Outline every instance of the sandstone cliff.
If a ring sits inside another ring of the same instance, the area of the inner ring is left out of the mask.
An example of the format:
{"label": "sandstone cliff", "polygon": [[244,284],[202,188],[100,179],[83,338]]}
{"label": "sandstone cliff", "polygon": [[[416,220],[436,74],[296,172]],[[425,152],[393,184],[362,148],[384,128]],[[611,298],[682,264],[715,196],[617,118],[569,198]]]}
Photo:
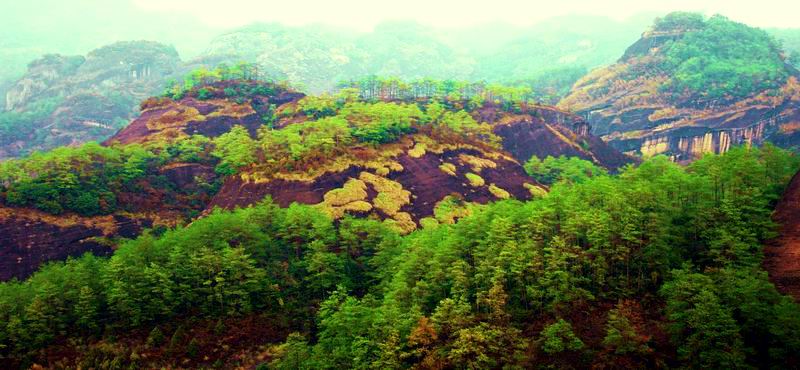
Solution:
{"label": "sandstone cliff", "polygon": [[[593,71],[575,84],[571,93],[558,104],[560,108],[572,111],[586,117],[594,133],[619,150],[631,154],[646,156],[666,154],[677,160],[690,160],[708,152],[719,153],[727,151],[732,145],[752,145],[769,141],[789,148],[798,144],[796,131],[800,128],[800,73],[783,60],[779,50],[774,46],[762,52],[774,62],[769,73],[776,75],[767,88],[754,88],[744,94],[735,93],[746,89],[747,79],[733,82],[735,77],[725,74],[715,75],[708,69],[688,77],[675,70],[675,65],[683,63],[681,68],[694,62],[683,57],[686,53],[677,47],[695,47],[693,43],[708,42],[698,36],[698,27],[709,27],[701,23],[688,26],[656,29],[644,33],[639,41],[630,46],[618,63]],[[707,21],[745,33],[761,37],[760,31],[722,19],[713,19]],[[707,84],[694,89],[676,90],[680,78],[704,78]],[[707,92],[730,83],[729,92],[716,95]],[[742,39],[741,48],[757,47],[749,44],[760,40]],[[723,66],[732,70],[737,60]],[[736,58],[741,55],[723,55],[719,58]],[[763,36],[764,44],[770,43],[767,36]],[[715,45],[700,44],[711,49]]]}
{"label": "sandstone cliff", "polygon": [[121,127],[137,114],[137,102],[160,91],[169,77],[178,72],[180,60],[177,53],[173,48],[153,42],[138,41],[116,43],[93,51],[85,56],[48,55],[30,63],[28,71],[24,76],[6,89],[3,98],[6,112],[18,113],[19,127],[12,128],[0,141],[0,158],[18,156],[34,150],[45,150],[55,147],[105,139]]}

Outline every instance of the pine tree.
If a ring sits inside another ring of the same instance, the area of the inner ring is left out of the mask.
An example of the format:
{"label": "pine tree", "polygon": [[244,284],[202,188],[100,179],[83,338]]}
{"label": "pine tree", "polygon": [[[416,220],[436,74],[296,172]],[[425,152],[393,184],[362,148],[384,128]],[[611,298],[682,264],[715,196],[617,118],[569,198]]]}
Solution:
{"label": "pine tree", "polygon": [[540,334],[539,339],[543,352],[550,354],[554,354],[565,351],[576,351],[584,348],[584,344],[573,332],[571,324],[563,319],[559,319],[559,320],[545,327]]}

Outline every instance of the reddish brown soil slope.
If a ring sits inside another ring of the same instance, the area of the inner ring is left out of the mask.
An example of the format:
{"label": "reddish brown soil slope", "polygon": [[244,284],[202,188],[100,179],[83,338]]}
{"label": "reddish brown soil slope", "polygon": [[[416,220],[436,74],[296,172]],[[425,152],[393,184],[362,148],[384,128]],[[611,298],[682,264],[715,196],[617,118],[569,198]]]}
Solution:
{"label": "reddish brown soil slope", "polygon": [[769,273],[771,280],[781,292],[794,296],[796,300],[800,301],[800,172],[792,180],[783,197],[776,208],[773,219],[781,225],[781,232],[779,237],[767,245],[764,250],[766,259],[764,265]]}
{"label": "reddish brown soil slope", "polygon": [[77,257],[87,252],[105,256],[113,251],[96,238],[116,236],[131,238],[139,234],[143,228],[152,227],[152,221],[144,219],[136,220],[119,215],[88,218],[82,218],[75,216],[65,217],[61,219],[33,210],[0,208],[0,213],[5,216],[0,218],[0,278],[0,282],[15,278],[23,279],[37,270],[40,265],[52,260],[63,260],[69,257]]}
{"label": "reddish brown soil slope", "polygon": [[[405,169],[398,173],[392,173],[388,178],[399,183],[412,194],[412,201],[400,210],[409,213],[415,221],[433,214],[436,204],[448,195],[457,194],[467,201],[481,203],[486,203],[499,199],[489,191],[487,186],[474,187],[469,185],[463,175],[471,171],[469,167],[458,161],[459,154],[480,155],[476,150],[456,150],[438,154],[428,153],[417,159],[404,154],[397,159]],[[268,194],[279,205],[285,207],[294,202],[305,204],[315,204],[321,202],[325,193],[342,186],[349,178],[357,178],[364,169],[353,165],[345,171],[325,174],[312,182],[276,180],[264,183],[246,182],[235,176],[228,178],[220,190],[210,203],[209,208],[220,207],[229,209],[251,205],[263,200]],[[524,184],[537,184],[524,171],[519,164],[505,160],[495,160],[497,168],[484,168],[480,174],[487,184],[495,184],[517,199],[528,199],[532,196]],[[440,170],[439,166],[446,162],[454,163],[457,176],[448,175]],[[375,192],[370,190],[370,201]]]}

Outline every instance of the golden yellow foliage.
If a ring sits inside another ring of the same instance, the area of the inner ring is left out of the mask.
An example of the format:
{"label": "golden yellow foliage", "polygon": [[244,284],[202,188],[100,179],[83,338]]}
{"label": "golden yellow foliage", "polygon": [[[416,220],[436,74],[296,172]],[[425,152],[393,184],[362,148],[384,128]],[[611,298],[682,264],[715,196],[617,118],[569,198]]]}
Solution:
{"label": "golden yellow foliage", "polygon": [[450,163],[444,163],[439,166],[439,169],[443,172],[452,176],[456,176],[456,168],[454,164]]}
{"label": "golden yellow foliage", "polygon": [[494,161],[487,159],[465,154],[460,154],[459,159],[462,163],[471,166],[472,170],[479,173],[483,168],[497,168],[497,165]]}
{"label": "golden yellow foliage", "polygon": [[372,200],[375,207],[391,217],[397,214],[402,207],[410,203],[411,193],[403,188],[402,184],[386,178],[367,172],[361,172],[360,177],[361,180],[372,185],[374,189],[378,192],[377,196]]}
{"label": "golden yellow foliage", "polygon": [[410,214],[403,212],[399,212],[392,216],[393,218],[384,220],[385,224],[394,229],[401,234],[407,234],[417,229],[417,225],[413,220]]}
{"label": "golden yellow foliage", "polygon": [[678,114],[678,110],[673,107],[664,107],[666,108],[659,109],[655,111],[648,116],[648,120],[652,122],[674,117]]}
{"label": "golden yellow foliage", "polygon": [[528,183],[525,183],[524,186],[531,194],[533,198],[543,197],[547,195],[547,190],[540,186]]}
{"label": "golden yellow foliage", "polygon": [[437,203],[434,209],[434,214],[435,218],[439,223],[446,224],[455,224],[456,219],[468,216],[472,214],[472,209],[475,205],[473,203],[465,202],[461,199],[455,196],[450,195],[447,196]]}
{"label": "golden yellow foliage", "polygon": [[331,206],[342,206],[352,202],[364,200],[367,196],[366,185],[363,181],[351,178],[346,182],[342,188],[334,189],[328,192],[324,196],[324,202]]}
{"label": "golden yellow foliage", "polygon": [[316,205],[315,206],[324,212],[333,219],[338,219],[342,218],[345,214],[349,212],[364,213],[371,211],[373,207],[370,203],[362,200],[358,200],[341,206],[331,206],[323,202]]}
{"label": "golden yellow foliage", "polygon": [[413,158],[419,158],[426,154],[426,144],[424,143],[416,143],[414,147],[410,150],[408,151],[408,155]]}
{"label": "golden yellow foliage", "polygon": [[469,182],[470,185],[474,187],[481,187],[485,185],[485,180],[480,176],[474,173],[467,173],[465,176]]}
{"label": "golden yellow foliage", "polygon": [[183,106],[181,105],[158,116],[152,118],[146,122],[146,126],[148,129],[156,131],[165,129],[185,126],[187,122],[194,121],[205,121],[206,117],[201,114],[196,108],[189,106]]}
{"label": "golden yellow foliage", "polygon": [[489,188],[488,188],[491,193],[496,197],[500,199],[509,199],[511,196],[509,192],[499,187],[494,184],[490,184]]}
{"label": "golden yellow foliage", "polygon": [[241,118],[257,113],[250,104],[238,104],[234,102],[228,100],[220,99],[216,99],[214,100],[208,101],[220,107],[216,110],[208,115],[210,117],[227,116],[237,118]]}

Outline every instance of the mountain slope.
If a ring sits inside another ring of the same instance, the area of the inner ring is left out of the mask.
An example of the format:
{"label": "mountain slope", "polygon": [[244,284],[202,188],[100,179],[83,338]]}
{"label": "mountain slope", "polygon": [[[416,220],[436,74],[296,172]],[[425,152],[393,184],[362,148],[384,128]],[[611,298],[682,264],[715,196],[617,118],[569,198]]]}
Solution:
{"label": "mountain slope", "polygon": [[[213,212],[214,207],[231,208],[253,206],[268,197],[284,208],[295,202],[316,207],[337,220],[349,215],[378,219],[405,233],[425,225],[452,222],[476,205],[507,198],[528,199],[544,194],[547,189],[528,176],[521,165],[532,156],[577,156],[612,170],[632,161],[588,133],[588,125],[581,118],[553,108],[512,101],[490,89],[469,99],[438,94],[429,98],[363,98],[356,89],[345,89],[336,95],[307,96],[281,85],[241,79],[215,79],[213,71],[197,76],[197,84],[186,90],[177,90],[167,96],[149,98],[141,103],[141,115],[100,146],[96,145],[62,149],[0,164],[0,204],[3,210],[0,225],[8,265],[2,278],[27,276],[43,262],[91,251],[105,255],[118,237],[132,237],[148,227],[171,227]],[[27,248],[33,240],[42,241],[33,249]],[[375,89],[389,91],[389,83]],[[248,73],[240,69],[226,74]]]}
{"label": "mountain slope", "polygon": [[177,53],[173,48],[153,42],[137,41],[116,43],[90,52],[86,57],[76,56],[47,55],[31,63],[26,75],[5,90],[5,112],[0,112],[0,159],[22,155],[35,150],[45,150],[64,145],[77,145],[88,141],[105,139],[121,127],[136,114],[136,102],[158,92],[163,88],[168,77],[178,72],[180,60]]}
{"label": "mountain slope", "polygon": [[705,152],[724,152],[732,145],[747,143],[759,144],[767,139],[785,147],[796,145],[796,132],[800,118],[800,73],[785,62],[777,44],[763,31],[730,21],[720,15],[707,19],[691,13],[673,13],[657,21],[651,30],[629,48],[617,64],[594,71],[576,83],[571,93],[557,105],[587,117],[594,131],[619,150],[648,156],[663,153],[671,155],[680,160],[695,158]]}
{"label": "mountain slope", "polygon": [[324,26],[289,27],[278,24],[254,24],[225,32],[209,40],[202,53],[196,53],[197,35],[188,42],[179,42],[181,51],[189,50],[190,60],[181,62],[175,49],[155,42],[121,42],[102,47],[84,56],[47,55],[30,63],[27,73],[13,81],[0,81],[0,95],[3,99],[4,112],[0,113],[0,159],[20,156],[35,150],[44,150],[63,145],[75,145],[94,140],[104,140],[138,114],[136,107],[140,100],[157,93],[173,79],[190,70],[202,67],[211,69],[222,63],[235,65],[243,61],[257,64],[261,74],[277,81],[286,80],[307,92],[316,93],[333,90],[338,83],[371,75],[391,75],[407,80],[427,78],[511,83],[532,88],[537,101],[554,104],[587,68],[610,63],[633,35],[630,31],[639,27],[642,16],[625,22],[616,22],[606,18],[564,19],[551,20],[530,28],[518,29],[500,24],[453,30],[425,26],[411,22],[385,22],[370,32],[362,33]]}
{"label": "mountain slope", "polygon": [[780,236],[765,246],[764,251],[765,256],[764,267],[770,274],[770,279],[782,293],[791,295],[800,302],[800,217],[798,211],[800,207],[800,175],[795,175],[777,206],[773,215],[773,219],[780,224]]}

